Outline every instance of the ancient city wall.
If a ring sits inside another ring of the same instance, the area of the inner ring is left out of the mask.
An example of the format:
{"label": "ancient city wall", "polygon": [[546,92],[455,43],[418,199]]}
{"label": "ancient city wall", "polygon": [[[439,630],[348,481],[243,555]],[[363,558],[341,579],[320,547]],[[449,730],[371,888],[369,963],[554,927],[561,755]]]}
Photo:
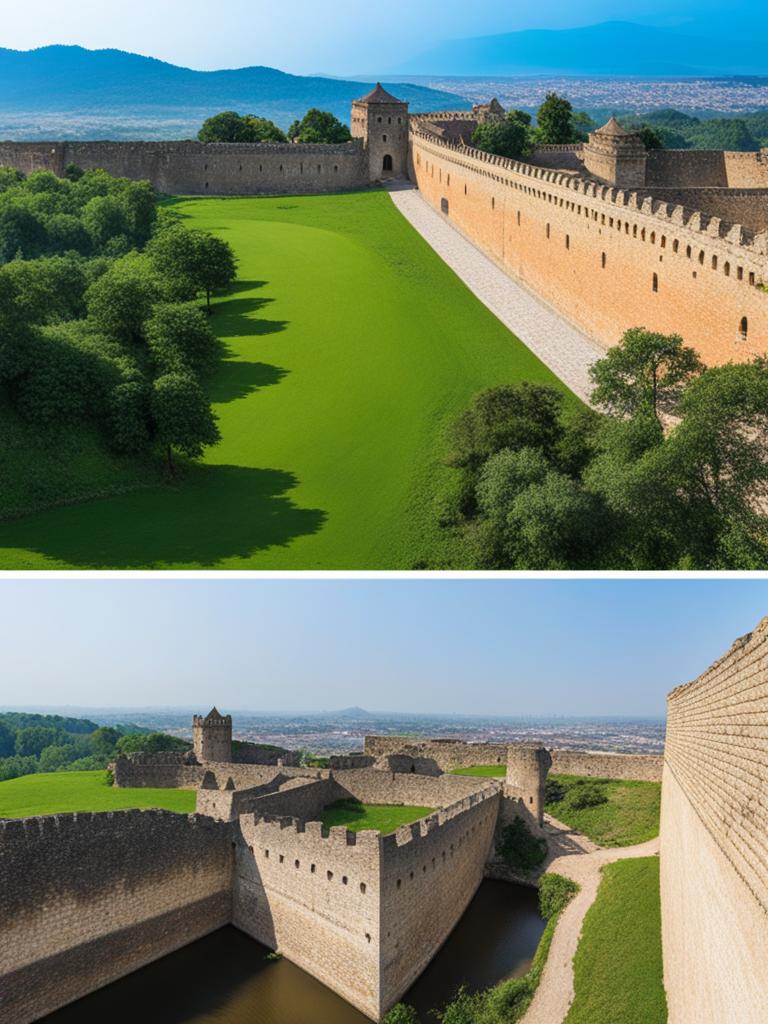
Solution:
{"label": "ancient city wall", "polygon": [[654,188],[645,190],[657,200],[701,211],[713,217],[721,217],[728,222],[741,224],[750,231],[756,233],[768,231],[768,186],[760,189],[686,188]]}
{"label": "ancient city wall", "polygon": [[768,149],[757,152],[742,152],[715,150],[674,150],[661,149],[647,151],[646,184],[650,186],[691,188],[702,187],[726,187],[738,189],[753,189],[768,188]]}
{"label": "ancient city wall", "polygon": [[102,169],[114,175],[148,180],[162,193],[190,195],[234,195],[312,193],[330,192],[360,187],[369,183],[362,145],[356,141],[335,145],[289,144],[203,144],[191,141],[174,142],[0,142],[0,166],[13,167],[27,174],[37,170],[49,170],[61,175],[70,162],[86,170]]}
{"label": "ancient city wall", "polygon": [[521,163],[445,142],[413,120],[411,126],[411,174],[423,197],[473,243],[562,314],[606,347],[616,344],[627,328],[641,325],[656,331],[682,334],[708,364],[747,360],[768,349],[768,293],[757,286],[765,279],[768,235],[753,235],[741,226],[632,192],[590,182],[572,174]]}
{"label": "ancient city wall", "polygon": [[669,695],[661,826],[661,882],[664,971],[671,1024],[720,1024],[724,1020],[755,1024],[768,1020],[768,975],[765,970],[768,926],[768,621],[764,619],[754,632],[738,640],[727,654],[694,682],[678,688]]}
{"label": "ancient city wall", "polygon": [[[256,764],[244,764],[232,762],[208,762],[204,765],[189,765],[175,762],[170,759],[178,755],[165,755],[159,760],[160,755],[131,755],[116,759],[112,767],[115,786],[130,788],[176,788],[191,789],[200,787],[207,771],[212,772],[221,789],[231,777],[237,790],[264,784],[280,773],[290,777],[317,777],[319,770]],[[166,763],[164,757],[170,758]]]}
{"label": "ancient city wall", "polygon": [[[506,765],[509,744],[467,743],[462,741],[426,740],[392,737],[366,736],[365,741],[365,753],[377,758],[403,753],[418,761],[432,761],[442,770],[448,772],[456,768],[491,764]],[[605,778],[653,781],[661,781],[663,759],[661,755],[641,755],[562,750],[552,750],[552,772]]]}
{"label": "ancient city wall", "polygon": [[488,786],[488,780],[464,776],[443,775],[433,776],[414,773],[396,773],[374,769],[339,771],[333,772],[333,779],[344,793],[364,803],[375,804],[397,804],[432,807],[446,807]]}
{"label": "ancient city wall", "polygon": [[234,861],[230,826],[194,815],[186,816],[164,811],[128,811],[108,813],[78,814],[0,821],[0,1023],[26,1024],[228,923],[231,916],[231,890]]}
{"label": "ancient city wall", "polygon": [[486,784],[454,804],[412,825],[407,826],[382,839],[381,918],[381,972],[382,1008],[384,1012],[399,1000],[424,969],[458,922],[482,880],[486,861],[490,852],[499,809],[500,791],[498,784],[476,779]]}
{"label": "ancient city wall", "polygon": [[277,949],[371,1018],[378,1020],[380,1007],[379,973],[379,942],[380,836],[373,832],[350,833],[343,827],[331,828],[329,836],[323,836],[320,822],[301,824],[288,818],[273,819],[247,816],[239,819],[242,838],[237,847],[233,918],[235,925],[272,949]]}
{"label": "ancient city wall", "polygon": [[556,774],[568,774],[598,778],[662,782],[663,755],[629,754],[575,751],[567,750],[551,750],[552,762],[551,771]]}

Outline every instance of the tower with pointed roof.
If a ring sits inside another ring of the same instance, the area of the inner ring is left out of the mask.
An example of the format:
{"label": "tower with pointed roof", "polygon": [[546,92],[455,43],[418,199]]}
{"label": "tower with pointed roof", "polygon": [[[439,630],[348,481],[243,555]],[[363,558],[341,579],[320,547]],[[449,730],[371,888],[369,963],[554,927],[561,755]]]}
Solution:
{"label": "tower with pointed roof", "polygon": [[373,90],[352,104],[351,132],[353,137],[362,139],[367,157],[369,180],[373,182],[407,176],[408,170],[408,104],[398,99],[377,83]]}
{"label": "tower with pointed roof", "polygon": [[230,715],[223,716],[215,707],[205,716],[193,715],[193,749],[199,763],[214,762],[232,762],[232,719]]}
{"label": "tower with pointed roof", "polygon": [[583,149],[584,166],[590,174],[609,184],[622,188],[643,188],[646,182],[647,152],[639,133],[627,130],[612,116],[606,124],[596,131],[589,134],[589,139]]}

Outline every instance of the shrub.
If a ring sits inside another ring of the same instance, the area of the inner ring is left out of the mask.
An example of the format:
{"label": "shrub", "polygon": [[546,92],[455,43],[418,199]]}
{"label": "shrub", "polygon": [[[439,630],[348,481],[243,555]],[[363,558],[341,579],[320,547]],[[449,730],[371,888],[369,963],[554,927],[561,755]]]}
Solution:
{"label": "shrub", "polygon": [[600,805],[607,802],[608,798],[604,788],[596,783],[579,783],[572,787],[567,796],[567,802],[570,808],[577,810]]}
{"label": "shrub", "polygon": [[521,817],[516,816],[513,822],[503,828],[496,848],[497,852],[511,868],[526,872],[530,872],[541,865],[547,855],[547,845],[546,840],[534,836]]}
{"label": "shrub", "polygon": [[383,1019],[382,1024],[419,1024],[419,1018],[414,1008],[403,1003],[399,1003],[388,1012]]}
{"label": "shrub", "polygon": [[557,874],[546,874],[540,879],[539,890],[539,905],[542,916],[549,921],[560,913],[580,887],[572,880]]}
{"label": "shrub", "polygon": [[545,788],[545,803],[555,803],[563,800],[567,792],[567,788],[563,783],[556,779],[550,777],[546,779]]}

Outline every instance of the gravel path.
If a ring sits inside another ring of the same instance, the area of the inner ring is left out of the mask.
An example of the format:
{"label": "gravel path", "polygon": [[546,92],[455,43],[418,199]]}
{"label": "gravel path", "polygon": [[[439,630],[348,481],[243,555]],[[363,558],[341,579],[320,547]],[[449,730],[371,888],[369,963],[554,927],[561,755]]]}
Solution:
{"label": "gravel path", "polygon": [[658,855],[659,849],[659,838],[635,846],[619,848],[600,848],[582,835],[572,831],[565,825],[548,816],[544,825],[550,844],[550,853],[545,870],[566,876],[582,887],[563,912],[556,929],[541,981],[530,1007],[520,1024],[561,1024],[568,1012],[574,997],[573,958],[576,952],[585,915],[596,898],[603,866],[621,859]]}
{"label": "gravel path", "polygon": [[592,389],[588,374],[591,364],[606,353],[600,346],[570,324],[549,306],[519,284],[466,239],[426,202],[415,188],[402,188],[390,191],[390,197],[399,210],[443,260],[471,290],[477,298],[578,396],[587,402]]}

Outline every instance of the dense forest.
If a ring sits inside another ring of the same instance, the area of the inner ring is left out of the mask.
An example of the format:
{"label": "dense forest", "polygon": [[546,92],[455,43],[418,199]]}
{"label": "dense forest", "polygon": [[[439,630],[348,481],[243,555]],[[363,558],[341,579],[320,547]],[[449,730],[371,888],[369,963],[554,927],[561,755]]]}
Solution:
{"label": "dense forest", "polygon": [[699,149],[717,149],[743,151],[756,151],[763,147],[768,147],[768,109],[731,117],[700,118],[672,109],[662,109],[639,115],[620,115],[619,119],[624,126],[637,128],[645,125],[657,131],[663,148],[680,149],[690,148]]}
{"label": "dense forest", "polygon": [[116,755],[139,751],[184,750],[190,746],[188,742],[165,734],[154,733],[135,725],[100,726],[87,719],[21,712],[0,712],[0,781],[40,772],[97,770],[105,768]]}
{"label": "dense forest", "polygon": [[220,345],[210,328],[207,315],[214,292],[228,288],[235,276],[235,259],[227,243],[211,235],[186,229],[170,208],[163,208],[149,183],[115,178],[101,171],[86,172],[71,166],[63,179],[43,170],[24,177],[15,171],[0,167],[0,420],[5,441],[0,447],[0,473],[10,484],[0,505],[0,517],[71,497],[57,490],[57,472],[45,475],[46,460],[31,456],[31,446],[54,448],[60,462],[70,429],[86,427],[113,458],[149,461],[161,456],[169,477],[176,474],[175,454],[194,459],[219,439],[215,418],[204,390],[205,379],[218,361]]}

